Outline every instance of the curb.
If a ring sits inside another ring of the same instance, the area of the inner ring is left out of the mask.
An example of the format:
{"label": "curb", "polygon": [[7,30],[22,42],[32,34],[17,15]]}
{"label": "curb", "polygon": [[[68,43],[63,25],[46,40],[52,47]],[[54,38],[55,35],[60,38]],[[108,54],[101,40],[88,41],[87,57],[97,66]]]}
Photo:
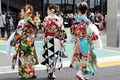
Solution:
{"label": "curb", "polygon": [[0,45],[2,42],[2,44],[6,43],[7,40],[5,39],[0,39]]}

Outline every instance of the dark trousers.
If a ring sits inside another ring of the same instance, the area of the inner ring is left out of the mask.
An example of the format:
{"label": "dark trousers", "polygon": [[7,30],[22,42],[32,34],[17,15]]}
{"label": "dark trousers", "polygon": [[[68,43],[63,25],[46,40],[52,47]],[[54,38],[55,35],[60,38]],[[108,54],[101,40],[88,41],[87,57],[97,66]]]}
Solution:
{"label": "dark trousers", "polygon": [[5,28],[3,26],[1,29],[0,27],[1,31],[1,36],[2,38],[5,37]]}
{"label": "dark trousers", "polygon": [[10,29],[2,28],[1,29],[1,38],[4,38],[5,36],[5,30],[7,34],[7,40],[9,38],[11,34],[11,30]]}
{"label": "dark trousers", "polygon": [[11,30],[6,30],[7,34],[7,40],[9,38],[11,34]]}

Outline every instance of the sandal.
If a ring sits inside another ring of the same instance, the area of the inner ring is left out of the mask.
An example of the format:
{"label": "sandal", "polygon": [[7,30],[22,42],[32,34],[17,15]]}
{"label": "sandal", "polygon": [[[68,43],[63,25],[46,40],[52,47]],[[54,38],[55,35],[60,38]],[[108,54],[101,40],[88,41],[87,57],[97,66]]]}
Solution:
{"label": "sandal", "polygon": [[48,78],[51,79],[56,79],[56,75],[55,77],[54,73],[48,73]]}

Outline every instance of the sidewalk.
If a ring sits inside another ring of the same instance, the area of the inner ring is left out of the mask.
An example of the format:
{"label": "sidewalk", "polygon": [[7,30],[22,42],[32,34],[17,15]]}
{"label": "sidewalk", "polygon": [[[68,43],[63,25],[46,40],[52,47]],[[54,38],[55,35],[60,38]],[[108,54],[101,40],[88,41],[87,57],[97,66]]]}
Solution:
{"label": "sidewalk", "polygon": [[[118,51],[109,50],[96,48],[95,51],[95,52],[97,56],[97,60],[99,68],[114,66],[120,65],[120,52]],[[1,49],[0,50],[0,60],[1,58],[0,62],[1,66],[0,64],[0,74],[10,73],[14,73],[17,72],[17,65],[15,69],[16,70],[12,70],[11,68],[11,65],[12,55],[8,56],[6,56],[5,51],[5,49],[4,48],[3,51],[1,51]],[[63,59],[62,58],[63,63],[63,67],[69,67],[71,61],[73,50],[73,44],[67,44],[66,47],[66,53],[68,53],[69,58]],[[42,46],[42,42],[38,41],[40,42],[36,41],[35,44],[37,46],[36,48],[38,55],[38,57],[40,57],[40,53],[39,55],[41,49],[39,48]],[[35,69],[38,70],[45,70],[46,68],[47,67],[40,65],[35,66]],[[3,49],[4,47],[5,48],[5,44],[1,44],[0,47],[1,48],[1,45]]]}

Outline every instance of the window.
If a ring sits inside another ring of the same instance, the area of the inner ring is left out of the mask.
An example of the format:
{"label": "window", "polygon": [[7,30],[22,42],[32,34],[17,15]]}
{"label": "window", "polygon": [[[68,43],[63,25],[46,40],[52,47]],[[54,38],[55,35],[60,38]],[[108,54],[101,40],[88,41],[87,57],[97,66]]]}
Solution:
{"label": "window", "polygon": [[78,4],[82,1],[80,0],[76,0],[75,3],[76,4]]}
{"label": "window", "polygon": [[90,0],[90,7],[89,5],[90,9],[93,8],[94,8],[94,0]]}
{"label": "window", "polygon": [[73,4],[73,0],[68,0],[68,4]]}
{"label": "window", "polygon": [[47,2],[48,1],[44,0],[45,5]]}
{"label": "window", "polygon": [[57,4],[61,4],[61,0],[49,0],[49,3]]}

